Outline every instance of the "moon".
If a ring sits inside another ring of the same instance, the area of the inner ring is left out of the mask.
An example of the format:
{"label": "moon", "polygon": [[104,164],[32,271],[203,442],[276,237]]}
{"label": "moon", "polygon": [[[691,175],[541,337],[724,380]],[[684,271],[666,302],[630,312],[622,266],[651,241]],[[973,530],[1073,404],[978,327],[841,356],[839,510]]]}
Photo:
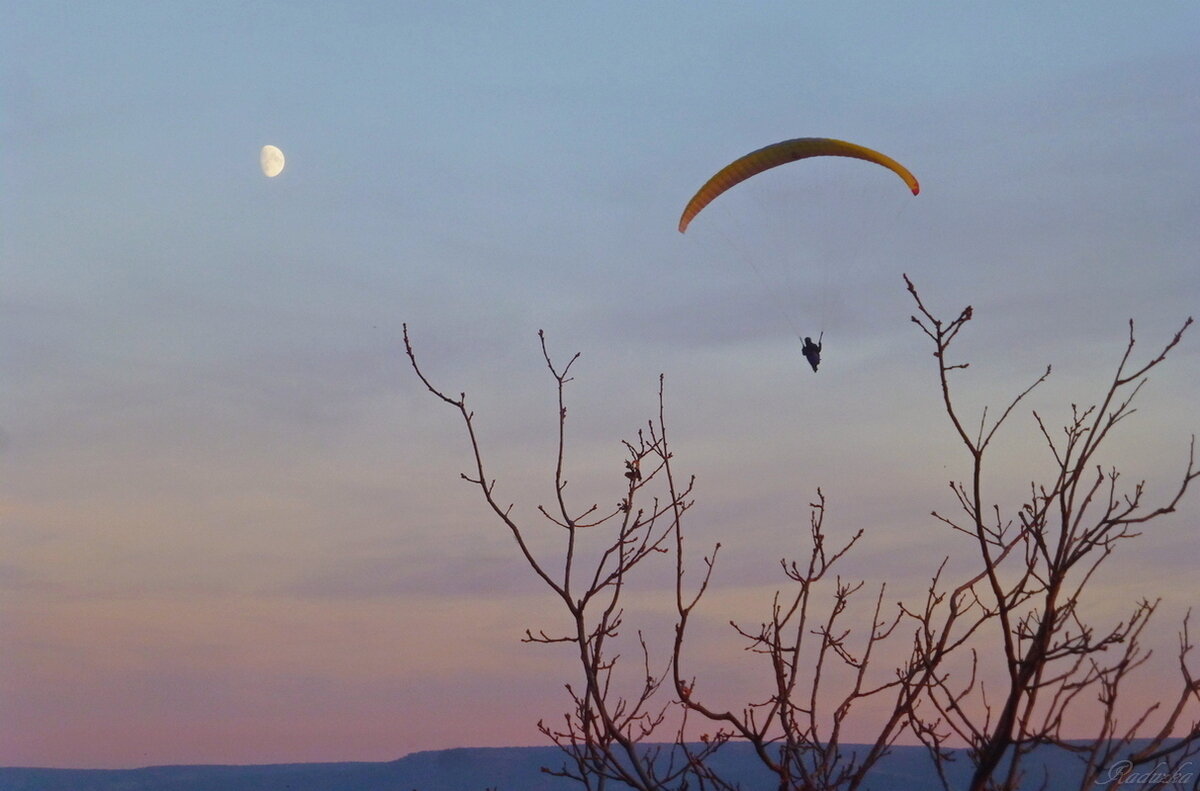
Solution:
{"label": "moon", "polygon": [[262,171],[267,177],[272,178],[276,177],[283,171],[285,164],[285,158],[281,150],[277,147],[273,145],[266,145],[262,147],[260,154],[260,163]]}

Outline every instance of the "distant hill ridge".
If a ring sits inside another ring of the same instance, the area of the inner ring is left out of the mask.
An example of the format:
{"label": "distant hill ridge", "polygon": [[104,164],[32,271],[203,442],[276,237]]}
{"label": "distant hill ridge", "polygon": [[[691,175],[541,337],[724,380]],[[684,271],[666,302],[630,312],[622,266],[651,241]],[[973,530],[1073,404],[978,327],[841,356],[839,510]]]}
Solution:
{"label": "distant hill ridge", "polygon": [[[541,766],[560,767],[565,757],[556,747],[511,747],[507,748],[462,748],[418,752],[390,762],[302,763],[298,764],[157,766],[123,770],[96,770],[0,767],[0,791],[483,791],[492,787],[502,791],[563,791],[579,787],[577,783],[543,774]],[[897,747],[875,767],[868,784],[873,791],[920,791],[941,788],[924,747]],[[747,791],[774,787],[770,778],[747,744],[727,744],[712,762],[725,777],[739,781]],[[1044,748],[1028,764],[1027,787],[1038,788],[1047,776],[1052,780],[1048,787],[1078,787],[1079,760],[1062,749]],[[956,761],[949,778],[954,787],[965,787],[971,770],[964,756]],[[1192,764],[1192,780],[1197,775]]]}

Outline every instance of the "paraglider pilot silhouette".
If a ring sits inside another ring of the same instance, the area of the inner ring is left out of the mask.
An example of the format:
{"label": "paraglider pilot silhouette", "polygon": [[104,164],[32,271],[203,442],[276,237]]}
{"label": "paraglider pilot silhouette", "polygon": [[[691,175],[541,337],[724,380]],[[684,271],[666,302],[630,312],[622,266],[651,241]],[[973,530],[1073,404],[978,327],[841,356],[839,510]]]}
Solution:
{"label": "paraglider pilot silhouette", "polygon": [[816,372],[820,363],[820,355],[822,348],[823,331],[815,344],[811,338],[806,336],[804,339],[804,344],[801,351],[811,366],[813,371]]}

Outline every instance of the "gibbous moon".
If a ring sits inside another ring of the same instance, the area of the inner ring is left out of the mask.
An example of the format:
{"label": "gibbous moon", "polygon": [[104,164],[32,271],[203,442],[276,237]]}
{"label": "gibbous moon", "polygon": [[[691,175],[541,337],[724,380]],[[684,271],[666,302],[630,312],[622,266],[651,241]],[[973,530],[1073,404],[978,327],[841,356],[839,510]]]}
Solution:
{"label": "gibbous moon", "polygon": [[277,176],[283,171],[285,164],[285,158],[281,150],[273,145],[266,145],[261,149],[260,158],[260,163],[262,171],[267,177],[272,178]]}

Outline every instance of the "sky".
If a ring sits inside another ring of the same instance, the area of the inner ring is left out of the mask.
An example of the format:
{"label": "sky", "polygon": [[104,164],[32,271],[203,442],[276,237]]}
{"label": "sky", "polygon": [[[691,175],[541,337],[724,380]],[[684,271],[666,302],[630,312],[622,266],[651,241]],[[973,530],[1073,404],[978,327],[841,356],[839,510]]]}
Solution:
{"label": "sky", "polygon": [[[822,487],[832,536],[867,531],[843,573],[915,597],[942,557],[969,558],[969,548],[929,515],[954,506],[947,483],[969,469],[940,405],[930,345],[913,324],[902,272],[944,318],[975,307],[960,344],[963,411],[997,410],[1050,364],[1055,372],[998,436],[988,493],[1011,510],[1047,463],[1030,408],[1057,422],[1103,393],[1135,319],[1140,355],[1156,351],[1200,305],[1200,159],[1200,7],[1193,3],[604,3],[2,2],[0,124],[0,765],[87,767],[392,759],[423,748],[543,744],[535,721],[560,719],[575,669],[564,650],[520,643],[525,627],[552,629],[563,618],[476,491],[458,477],[473,461],[459,416],[423,389],[402,355],[405,322],[427,376],[450,393],[466,391],[492,477],[545,558],[562,549],[535,509],[553,498],[555,394],[535,333],[561,363],[580,352],[569,387],[568,474],[581,504],[620,499],[625,439],[656,415],[659,374],[677,470],[697,477],[688,547],[723,546],[690,661],[716,698],[762,697],[763,667],[742,651],[726,622],[765,618],[782,558],[802,555],[808,504]],[[1182,615],[1200,596],[1196,496],[1120,550],[1094,584],[1093,612],[1108,624],[1144,596],[1164,599],[1145,641],[1158,651],[1134,697],[1161,693]],[[1160,498],[1176,486],[1199,422],[1200,340],[1193,332],[1151,378],[1104,458]],[[680,235],[675,227],[685,201],[721,165],[768,142],[810,136],[842,138],[885,151],[922,181],[916,198],[887,170],[854,160],[808,160],[764,174],[717,199]],[[670,576],[661,564],[637,582],[625,620],[668,635]],[[257,164],[266,143],[286,153],[287,169],[268,180]],[[797,336],[824,334],[820,373],[806,366]]]}

